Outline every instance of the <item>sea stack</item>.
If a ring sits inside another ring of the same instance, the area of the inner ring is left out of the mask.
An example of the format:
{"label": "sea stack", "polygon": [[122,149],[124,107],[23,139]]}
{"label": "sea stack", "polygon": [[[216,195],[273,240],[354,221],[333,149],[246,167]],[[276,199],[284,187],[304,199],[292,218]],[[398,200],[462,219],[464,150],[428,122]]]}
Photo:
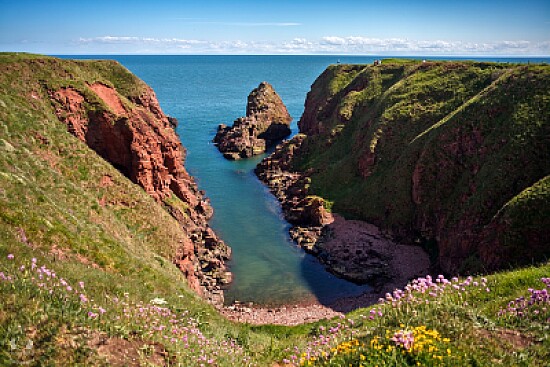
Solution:
{"label": "sea stack", "polygon": [[236,160],[242,158],[247,158],[265,152],[266,147],[273,145],[284,138],[289,135],[291,131],[289,126],[292,119],[287,110],[280,97],[269,83],[263,82],[249,94],[247,103],[246,116],[235,120],[233,126],[229,127],[223,124],[219,125],[217,133],[213,141],[226,159]]}

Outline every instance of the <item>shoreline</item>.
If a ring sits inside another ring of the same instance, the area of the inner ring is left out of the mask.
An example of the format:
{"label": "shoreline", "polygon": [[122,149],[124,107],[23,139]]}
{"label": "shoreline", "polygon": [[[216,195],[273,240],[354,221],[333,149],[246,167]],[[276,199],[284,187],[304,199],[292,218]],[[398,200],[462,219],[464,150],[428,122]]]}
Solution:
{"label": "shoreline", "polygon": [[[410,280],[430,274],[430,264],[428,256],[420,247],[400,244],[384,237],[375,226],[366,222],[353,220],[346,220],[338,215],[334,215],[334,222],[327,226],[332,236],[322,244],[326,247],[336,246],[343,244],[348,248],[356,251],[360,248],[370,247],[370,251],[378,251],[388,257],[388,270],[390,277],[384,282],[375,287],[372,292],[366,292],[357,296],[342,297],[325,304],[316,300],[308,300],[302,303],[294,303],[273,307],[257,305],[246,302],[218,308],[219,312],[229,320],[257,325],[269,324],[284,325],[290,326],[343,316],[344,314],[360,308],[368,307],[377,303],[379,299],[399,288],[403,288]],[[376,237],[379,241],[365,241]]]}
{"label": "shoreline", "polygon": [[273,153],[258,164],[255,170],[257,176],[278,200],[282,208],[285,219],[291,224],[290,234],[295,243],[314,256],[324,265],[326,270],[340,277],[356,283],[373,285],[374,290],[357,296],[341,297],[332,302],[323,303],[317,300],[309,300],[305,302],[273,307],[256,305],[249,303],[237,303],[230,306],[217,307],[221,314],[230,320],[257,325],[267,324],[286,325],[295,325],[343,316],[347,312],[373,305],[388,292],[404,287],[410,280],[430,273],[431,267],[428,255],[418,246],[400,244],[393,239],[391,235],[382,231],[374,225],[364,221],[348,220],[339,215],[328,212],[324,207],[324,199],[308,194],[309,180],[307,173],[295,172],[291,170],[293,156],[300,148],[304,136],[297,135],[292,139],[279,144]]}

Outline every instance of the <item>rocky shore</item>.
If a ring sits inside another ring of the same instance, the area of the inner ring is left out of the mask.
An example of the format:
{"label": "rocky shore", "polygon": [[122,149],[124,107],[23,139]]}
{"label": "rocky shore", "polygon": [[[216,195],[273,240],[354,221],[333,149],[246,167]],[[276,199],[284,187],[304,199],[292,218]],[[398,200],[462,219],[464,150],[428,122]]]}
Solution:
{"label": "rocky shore", "polygon": [[[322,237],[319,246],[323,246],[323,253],[330,255],[333,262],[327,264],[327,269],[336,273],[335,268],[340,267],[338,275],[357,281],[366,277],[375,287],[372,292],[368,292],[358,296],[341,298],[333,302],[324,304],[314,299],[305,301],[304,303],[277,307],[259,307],[252,304],[242,304],[238,303],[220,310],[223,315],[231,320],[253,324],[267,324],[294,325],[342,316],[348,312],[375,304],[388,293],[398,288],[403,288],[410,280],[430,273],[430,262],[428,257],[422,249],[416,246],[403,245],[396,243],[380,232],[378,228],[366,222],[350,220],[346,220],[340,216],[334,214],[334,221],[325,227],[330,234],[329,238]],[[369,277],[375,274],[380,274],[379,282]],[[360,267],[365,268],[362,273]]]}
{"label": "rocky shore", "polygon": [[429,273],[430,262],[427,254],[419,247],[399,244],[392,237],[375,226],[365,222],[349,220],[328,211],[324,199],[310,194],[309,189],[310,181],[309,172],[298,172],[292,169],[292,159],[298,153],[306,136],[299,134],[292,139],[279,145],[273,153],[259,164],[255,171],[260,180],[267,184],[270,190],[281,203],[285,217],[292,225],[290,232],[291,236],[305,251],[314,255],[326,266],[327,270],[341,277],[360,284],[371,284],[379,291],[385,291],[393,287],[404,286],[409,279]]}
{"label": "rocky shore", "polygon": [[276,143],[285,137],[289,135],[291,131],[289,126],[292,119],[281,99],[270,84],[266,82],[263,82],[249,94],[247,102],[246,116],[236,119],[231,127],[221,124],[218,127],[217,133],[213,141],[225,158],[232,160],[251,157],[258,154],[265,152],[266,148]]}

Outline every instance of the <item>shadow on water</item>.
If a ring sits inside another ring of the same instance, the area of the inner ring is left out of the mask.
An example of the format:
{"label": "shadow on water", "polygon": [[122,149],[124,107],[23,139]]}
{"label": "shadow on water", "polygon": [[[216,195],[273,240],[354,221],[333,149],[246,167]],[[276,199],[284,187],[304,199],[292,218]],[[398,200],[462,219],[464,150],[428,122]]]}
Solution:
{"label": "shadow on water", "polygon": [[357,297],[374,289],[368,285],[358,285],[344,279],[339,278],[326,270],[317,258],[306,253],[301,263],[302,276],[309,286],[310,290],[320,304],[331,308],[337,311],[349,311],[350,307],[334,302],[343,298]]}

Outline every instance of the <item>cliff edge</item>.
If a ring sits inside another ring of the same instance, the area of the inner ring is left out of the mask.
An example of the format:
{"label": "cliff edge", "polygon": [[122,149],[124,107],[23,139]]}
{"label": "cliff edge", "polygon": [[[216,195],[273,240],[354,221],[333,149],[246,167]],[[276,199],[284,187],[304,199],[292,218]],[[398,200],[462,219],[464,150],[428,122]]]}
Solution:
{"label": "cliff edge", "polygon": [[[232,279],[224,263],[230,257],[230,249],[220,240],[209,226],[208,221],[212,214],[212,208],[184,167],[185,151],[173,127],[175,120],[164,115],[152,89],[115,61],[75,61],[44,57],[20,56],[20,61],[5,56],[7,75],[14,75],[24,80],[25,88],[18,94],[26,96],[36,105],[34,109],[48,116],[52,113],[67,131],[90,148],[134,183],[138,185],[176,220],[183,235],[171,257],[173,261],[186,277],[189,285],[194,291],[215,304],[223,304],[223,286]],[[115,179],[111,173],[96,178],[104,187],[112,186]],[[108,195],[103,195],[97,202],[102,207],[108,206],[112,200]],[[37,130],[41,125],[32,119],[29,123],[35,125]],[[75,150],[78,145],[75,139],[72,144]],[[42,137],[48,134],[39,132]],[[127,202],[129,211],[132,205]]]}

